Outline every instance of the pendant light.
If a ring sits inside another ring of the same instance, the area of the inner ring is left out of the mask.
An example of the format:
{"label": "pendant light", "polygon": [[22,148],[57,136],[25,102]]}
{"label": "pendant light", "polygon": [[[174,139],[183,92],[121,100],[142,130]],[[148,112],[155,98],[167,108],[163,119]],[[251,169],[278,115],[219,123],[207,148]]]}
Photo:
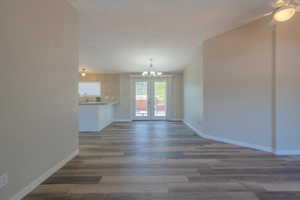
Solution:
{"label": "pendant light", "polygon": [[150,62],[150,64],[149,69],[144,71],[142,74],[142,76],[147,77],[154,77],[161,76],[162,74],[162,72],[158,72],[154,70],[153,64],[153,60],[151,57]]}
{"label": "pendant light", "polygon": [[80,76],[82,77],[86,77],[87,76],[87,72],[88,72],[86,68],[82,68],[80,71]]}

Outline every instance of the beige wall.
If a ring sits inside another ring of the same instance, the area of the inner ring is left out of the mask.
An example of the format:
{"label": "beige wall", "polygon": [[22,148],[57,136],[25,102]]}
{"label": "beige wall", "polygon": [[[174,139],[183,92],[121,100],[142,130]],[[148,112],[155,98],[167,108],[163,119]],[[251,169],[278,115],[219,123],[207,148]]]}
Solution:
{"label": "beige wall", "polygon": [[272,147],[272,80],[273,58],[273,34],[270,28],[268,28],[269,18],[264,18],[251,23],[221,35],[208,40],[204,44],[204,115],[205,119],[204,130],[205,134],[216,137],[222,138],[263,148],[270,151]]}
{"label": "beige wall", "polygon": [[8,173],[8,184],[0,189],[0,200],[7,200],[17,193],[59,162],[78,149],[78,131],[77,120],[78,100],[77,96],[78,70],[78,31],[77,12],[64,0],[0,0],[0,64],[1,68],[0,79],[1,102],[0,107],[0,174]]}
{"label": "beige wall", "polygon": [[118,74],[87,74],[87,76],[85,77],[80,77],[80,81],[99,81],[101,84],[101,95],[103,98],[107,96],[109,97],[113,97],[117,100],[119,100],[120,96],[120,75]]}
{"label": "beige wall", "polygon": [[299,90],[300,82],[300,14],[297,14],[297,16],[288,22],[279,24],[276,30],[276,82],[277,80],[276,89],[276,109],[277,117],[276,122],[277,142],[277,151],[284,153],[288,153],[297,151],[300,155],[300,136],[299,132],[300,128],[300,94]]}
{"label": "beige wall", "polygon": [[278,154],[300,154],[300,137],[299,133],[300,125],[300,96],[299,92],[300,76],[300,61],[299,57],[300,47],[300,16],[299,14],[291,20],[284,23],[279,23],[273,31],[268,25],[270,18],[267,17],[233,30],[224,34],[206,41],[204,45],[204,113],[205,119],[204,124],[205,134],[219,138],[224,138],[244,144],[262,149],[276,152]]}
{"label": "beige wall", "polygon": [[184,119],[183,118],[183,73],[173,73],[169,74],[172,75],[172,79],[171,86],[169,86],[169,88],[171,91],[170,96],[171,100],[168,101],[168,114],[167,119],[170,120],[175,120],[175,121]]}
{"label": "beige wall", "polygon": [[100,81],[101,83],[101,87],[102,97],[109,96],[115,96],[119,103],[114,106],[114,120],[119,121],[129,121],[131,118],[131,97],[130,74],[124,74],[126,73],[122,74],[88,74],[87,77],[82,78],[81,76],[80,81]]}
{"label": "beige wall", "polygon": [[194,56],[190,65],[186,66],[184,73],[183,83],[184,97],[184,121],[199,131],[202,131],[203,119],[203,47],[201,46],[197,51],[196,55]]}
{"label": "beige wall", "polygon": [[129,74],[121,74],[120,77],[120,98],[119,105],[118,103],[115,107],[115,111],[114,116],[115,120],[120,121],[126,121],[131,120],[131,99],[130,95],[131,95],[130,76]]}

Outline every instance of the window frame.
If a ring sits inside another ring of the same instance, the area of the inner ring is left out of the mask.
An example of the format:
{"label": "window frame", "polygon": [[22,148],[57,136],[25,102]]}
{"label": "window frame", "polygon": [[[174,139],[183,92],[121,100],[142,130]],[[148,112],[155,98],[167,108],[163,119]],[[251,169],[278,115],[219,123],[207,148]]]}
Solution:
{"label": "window frame", "polygon": [[[102,93],[101,88],[101,82],[99,81],[79,81],[78,86],[78,92],[80,97],[101,97],[101,91]],[[92,95],[86,94],[88,95],[81,94],[80,89],[80,84],[84,84],[85,83],[97,83],[95,84],[99,85],[99,95]]]}

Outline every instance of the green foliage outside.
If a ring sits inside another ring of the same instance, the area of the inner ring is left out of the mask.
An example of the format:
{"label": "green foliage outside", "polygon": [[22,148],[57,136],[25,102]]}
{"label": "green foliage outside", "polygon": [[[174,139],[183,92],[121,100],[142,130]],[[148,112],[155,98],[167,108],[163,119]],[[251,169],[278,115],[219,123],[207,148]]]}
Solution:
{"label": "green foliage outside", "polygon": [[156,98],[157,98],[162,101],[165,101],[166,99],[166,82],[155,82],[155,94]]}

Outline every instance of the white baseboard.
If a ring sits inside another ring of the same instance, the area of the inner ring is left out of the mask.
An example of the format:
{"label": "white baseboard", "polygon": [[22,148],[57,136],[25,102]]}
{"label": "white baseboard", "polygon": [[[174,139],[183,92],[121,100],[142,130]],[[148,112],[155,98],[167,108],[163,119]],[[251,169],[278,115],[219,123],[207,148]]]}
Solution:
{"label": "white baseboard", "polygon": [[191,125],[191,124],[185,121],[184,122],[184,123],[197,133],[200,136],[204,138],[213,140],[222,142],[231,144],[236,145],[253,149],[268,152],[273,153],[273,151],[272,147],[269,147],[252,144],[247,143],[234,140],[220,137],[213,136],[205,134]]}
{"label": "white baseboard", "polygon": [[178,119],[174,118],[175,119],[167,119],[167,121],[174,122],[182,122],[183,120],[182,119]]}
{"label": "white baseboard", "polygon": [[296,155],[300,155],[300,150],[276,150],[273,152],[277,155],[281,156]]}
{"label": "white baseboard", "polygon": [[[130,119],[114,119],[114,122],[131,122],[134,120]],[[174,122],[180,121],[180,122],[184,120],[180,119],[169,119],[166,121],[176,121]],[[158,121],[160,121],[159,119]]]}
{"label": "white baseboard", "polygon": [[131,122],[133,120],[129,119],[114,119],[114,122]]}
{"label": "white baseboard", "polygon": [[230,139],[224,138],[213,136],[208,135],[203,133],[201,133],[201,136],[205,138],[214,140],[222,142],[231,144],[236,145],[253,149],[267,152],[272,153],[273,153],[273,151],[272,147],[268,147],[254,144],[250,144],[245,142],[238,141]]}
{"label": "white baseboard", "polygon": [[43,174],[35,180],[25,187],[11,198],[10,200],[20,200],[23,198],[32,191],[43,182],[60,169],[68,162],[74,158],[79,152],[79,150],[77,149],[69,155],[68,156],[68,157],[63,160],[59,162],[54,166],[48,170]]}
{"label": "white baseboard", "polygon": [[190,123],[183,119],[183,123],[185,124],[200,136],[202,137],[204,136],[201,136],[201,131],[196,128],[190,124]]}

